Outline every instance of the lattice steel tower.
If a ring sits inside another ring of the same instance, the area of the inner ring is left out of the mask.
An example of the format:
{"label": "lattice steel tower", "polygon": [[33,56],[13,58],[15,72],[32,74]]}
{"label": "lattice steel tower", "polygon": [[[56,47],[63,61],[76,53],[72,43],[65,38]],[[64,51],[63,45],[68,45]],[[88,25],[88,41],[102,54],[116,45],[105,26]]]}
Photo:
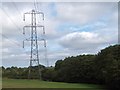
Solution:
{"label": "lattice steel tower", "polygon": [[43,28],[40,30],[43,30],[43,34],[45,34],[45,30],[43,25],[37,25],[37,21],[36,18],[37,20],[37,15],[41,15],[40,16],[42,15],[42,19],[44,20],[44,13],[33,10],[32,11],[25,13],[24,14],[23,20],[25,21],[26,15],[26,14],[30,14],[31,16],[31,24],[23,27],[23,34],[25,34],[25,32],[26,28],[30,28],[30,35],[31,33],[30,38],[24,40],[23,43],[23,49],[24,47],[24,41],[30,41],[31,47],[30,63],[29,69],[28,78],[29,80],[31,78],[31,74],[32,66],[36,65],[38,68],[38,74],[40,80],[41,78],[41,69],[39,64],[39,60],[38,47],[38,41],[44,41],[44,47],[46,47],[46,43],[45,39],[41,38],[43,39],[38,40],[37,29],[38,28]]}

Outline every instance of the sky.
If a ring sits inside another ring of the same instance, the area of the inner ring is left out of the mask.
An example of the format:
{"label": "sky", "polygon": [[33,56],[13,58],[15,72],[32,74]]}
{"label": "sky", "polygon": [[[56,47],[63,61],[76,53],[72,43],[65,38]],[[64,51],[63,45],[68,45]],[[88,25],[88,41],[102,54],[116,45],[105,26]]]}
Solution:
{"label": "sky", "polygon": [[41,16],[37,16],[37,23],[45,26],[46,35],[42,35],[41,33],[42,33],[40,29],[36,30],[38,31],[38,37],[41,38],[45,38],[47,42],[47,58],[46,60],[45,57],[45,49],[42,42],[39,43],[39,52],[40,64],[45,65],[47,65],[47,61],[48,59],[49,65],[50,66],[54,66],[56,61],[59,60],[63,59],[66,57],[71,56],[75,56],[83,54],[97,54],[102,49],[111,45],[114,45],[118,43],[118,3],[116,2],[36,2],[36,4],[32,2],[4,2],[3,4],[2,2],[2,7],[0,10],[0,15],[2,15],[2,18],[0,18],[0,23],[2,26],[2,41],[0,41],[2,49],[2,65],[6,67],[16,66],[21,67],[25,67],[29,66],[30,54],[30,45],[27,41],[25,44],[25,48],[23,50],[22,46],[23,42],[27,37],[28,39],[30,35],[29,29],[26,30],[26,35],[22,35],[23,29],[23,27],[30,24],[30,18],[32,18],[28,15],[26,16],[26,20],[24,23],[23,18],[23,14],[30,11],[35,8],[36,5],[37,9],[35,10],[43,12],[45,16],[44,22],[41,18]]}

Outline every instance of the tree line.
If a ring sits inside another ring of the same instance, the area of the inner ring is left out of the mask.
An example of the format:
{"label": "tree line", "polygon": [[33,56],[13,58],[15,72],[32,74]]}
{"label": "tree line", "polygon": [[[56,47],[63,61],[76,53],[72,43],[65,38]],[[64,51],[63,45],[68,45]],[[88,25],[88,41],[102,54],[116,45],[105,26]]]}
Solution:
{"label": "tree line", "polygon": [[[63,60],[59,60],[55,63],[55,67],[46,67],[42,65],[40,65],[42,75],[42,79],[46,81],[64,82],[71,83],[92,83],[106,85],[107,88],[115,90],[120,89],[120,45],[113,45],[115,46],[110,46],[102,50],[96,54],[94,55],[89,55],[91,54],[85,55],[81,55],[68,57]],[[1,67],[2,69],[2,74],[3,78],[23,79],[27,79],[28,77],[28,69],[27,67],[25,68],[11,67],[7,68]],[[33,68],[32,66],[32,75],[31,79],[36,79],[38,78],[38,74],[37,70],[38,66],[34,66]]]}

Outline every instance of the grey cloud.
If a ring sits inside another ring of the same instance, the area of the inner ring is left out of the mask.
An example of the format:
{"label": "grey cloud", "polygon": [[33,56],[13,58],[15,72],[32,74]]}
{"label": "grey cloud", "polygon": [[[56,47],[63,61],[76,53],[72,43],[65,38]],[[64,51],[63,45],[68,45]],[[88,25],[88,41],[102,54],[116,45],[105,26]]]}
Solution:
{"label": "grey cloud", "polygon": [[[86,2],[88,3],[55,3],[57,12],[57,17],[50,18],[49,15],[51,11],[47,11],[50,9],[48,9],[49,3],[43,3],[41,7],[45,12],[46,16],[45,19],[45,23],[44,23],[46,31],[46,39],[48,40],[48,44],[49,42],[53,42],[55,43],[51,43],[48,49],[48,58],[50,65],[54,65],[56,60],[62,59],[68,56],[79,55],[79,54],[90,53],[96,53],[102,48],[103,48],[109,44],[113,44],[116,43],[116,34],[117,36],[116,27],[111,23],[110,25],[106,20],[106,25],[101,29],[98,24],[94,29],[96,29],[95,31],[89,32],[77,32],[71,33],[71,31],[66,32],[60,33],[57,31],[57,27],[62,24],[62,23],[67,22],[67,23],[72,22],[78,25],[82,24],[86,25],[86,23],[92,22],[96,23],[94,22],[107,14],[112,14],[111,17],[115,11],[114,11],[116,7],[116,3],[90,3]],[[8,66],[16,65],[19,66],[29,66],[29,51],[27,51],[27,55],[22,49],[17,49],[21,47],[18,47],[16,46],[12,43],[8,41],[4,41],[6,42],[3,42],[3,65]],[[21,38],[22,36],[22,28],[21,29],[21,31],[18,31],[16,27],[9,19],[9,18],[4,19],[6,20],[0,20],[1,21],[3,21],[3,34],[7,35],[9,38],[9,39],[14,41],[22,46],[22,40],[25,38]],[[18,12],[12,13],[17,10],[14,9],[13,11],[14,5],[13,7],[11,2],[11,4],[6,4],[7,10],[8,14],[12,16],[11,18],[15,21],[15,23],[21,27],[22,27],[25,25],[24,24],[22,21],[22,17],[18,19],[19,15]],[[30,9],[32,6],[33,8],[32,3],[16,3],[17,6],[21,13],[23,13],[30,10]],[[40,62],[45,65],[46,63],[44,55],[44,50],[42,49],[40,49]],[[59,46],[63,46],[61,47],[63,48],[55,50],[49,49],[56,46],[56,42]],[[115,23],[116,21],[116,19],[112,18],[114,19],[110,19],[107,21]],[[27,48],[25,49],[28,49],[28,44],[26,46]],[[4,17],[7,17],[5,14]],[[39,34],[42,32],[38,32]],[[10,6],[10,10],[9,8]]]}
{"label": "grey cloud", "polygon": [[61,38],[59,43],[64,47],[67,48],[74,49],[72,50],[81,49],[87,51],[91,50],[91,52],[97,49],[102,46],[109,44],[112,44],[110,40],[111,40],[112,36],[111,38],[107,38],[110,36],[99,35],[98,33],[84,32],[73,32],[75,33],[71,33],[65,36],[64,36]]}
{"label": "grey cloud", "polygon": [[56,6],[58,15],[58,19],[59,18],[64,21],[67,20],[73,22],[77,22],[81,24],[85,24],[89,22],[98,20],[106,14],[106,15],[111,13],[111,11],[115,9],[116,7],[117,9],[117,5],[116,1],[115,3],[111,2],[113,3],[107,2],[108,3],[104,2],[94,3],[90,2],[92,3],[85,2],[81,2],[81,3],[76,2],[74,3],[57,3]]}

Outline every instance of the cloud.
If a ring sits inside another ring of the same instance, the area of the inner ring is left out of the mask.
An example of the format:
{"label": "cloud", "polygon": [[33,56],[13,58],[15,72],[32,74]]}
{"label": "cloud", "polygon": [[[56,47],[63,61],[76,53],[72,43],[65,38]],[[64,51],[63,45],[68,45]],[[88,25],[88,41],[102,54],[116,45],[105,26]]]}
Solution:
{"label": "cloud", "polygon": [[103,46],[109,43],[112,37],[109,38],[109,36],[100,35],[100,34],[92,32],[73,32],[75,33],[70,33],[60,38],[59,42],[63,47],[72,49],[76,50],[77,49],[81,49],[86,51],[87,49],[88,51],[91,50],[91,52],[94,50],[98,49],[100,46]]}
{"label": "cloud", "polygon": [[[38,10],[44,11],[45,15],[45,20],[41,22],[41,18],[37,17],[39,21],[38,22],[37,20],[38,24],[43,24],[45,27],[46,32],[46,36],[42,36],[47,39],[47,54],[50,65],[54,65],[56,60],[62,59],[66,57],[76,55],[90,53],[94,54],[98,52],[100,49],[105,47],[111,44],[116,44],[117,38],[117,18],[118,20],[117,11],[117,3],[107,3],[103,2],[99,3],[80,2],[66,3],[55,3],[51,2],[53,3],[38,3]],[[30,24],[30,17],[26,16],[28,21],[24,22],[23,21],[23,16],[19,13],[24,13],[29,11],[34,8],[34,4],[32,3],[28,3],[22,2],[24,3],[17,2],[19,3],[15,3],[18,9],[18,12],[13,3],[4,3],[3,6],[4,10],[5,8],[5,12],[0,10],[0,15],[2,15],[2,18],[0,18],[0,23],[2,22],[3,26],[2,30],[4,35],[8,37],[7,38],[3,37],[3,41],[1,42],[3,46],[2,50],[3,56],[3,65],[6,66],[10,66],[14,65],[19,66],[29,66],[29,57],[30,55],[29,44],[25,43],[26,47],[25,49],[22,49],[22,42],[25,38],[29,38],[30,36],[30,31],[28,28],[26,31],[26,36],[22,36],[22,29],[24,25]],[[40,59],[40,63],[44,65],[46,65],[45,56],[45,52],[43,48],[43,42],[39,42],[40,48],[39,53]],[[42,31],[41,29],[38,29],[38,36],[41,37]],[[19,26],[21,30],[18,29]],[[20,45],[15,45],[18,44]]]}
{"label": "cloud", "polygon": [[112,10],[113,11],[116,7],[117,9],[117,3],[107,3],[103,2],[97,3],[83,2],[79,3],[77,2],[75,3],[57,3],[56,5],[58,18],[59,18],[64,21],[67,21],[65,20],[72,22],[77,22],[81,24],[83,24],[90,23],[88,22],[99,20],[102,16],[103,18],[105,14],[110,14]]}

